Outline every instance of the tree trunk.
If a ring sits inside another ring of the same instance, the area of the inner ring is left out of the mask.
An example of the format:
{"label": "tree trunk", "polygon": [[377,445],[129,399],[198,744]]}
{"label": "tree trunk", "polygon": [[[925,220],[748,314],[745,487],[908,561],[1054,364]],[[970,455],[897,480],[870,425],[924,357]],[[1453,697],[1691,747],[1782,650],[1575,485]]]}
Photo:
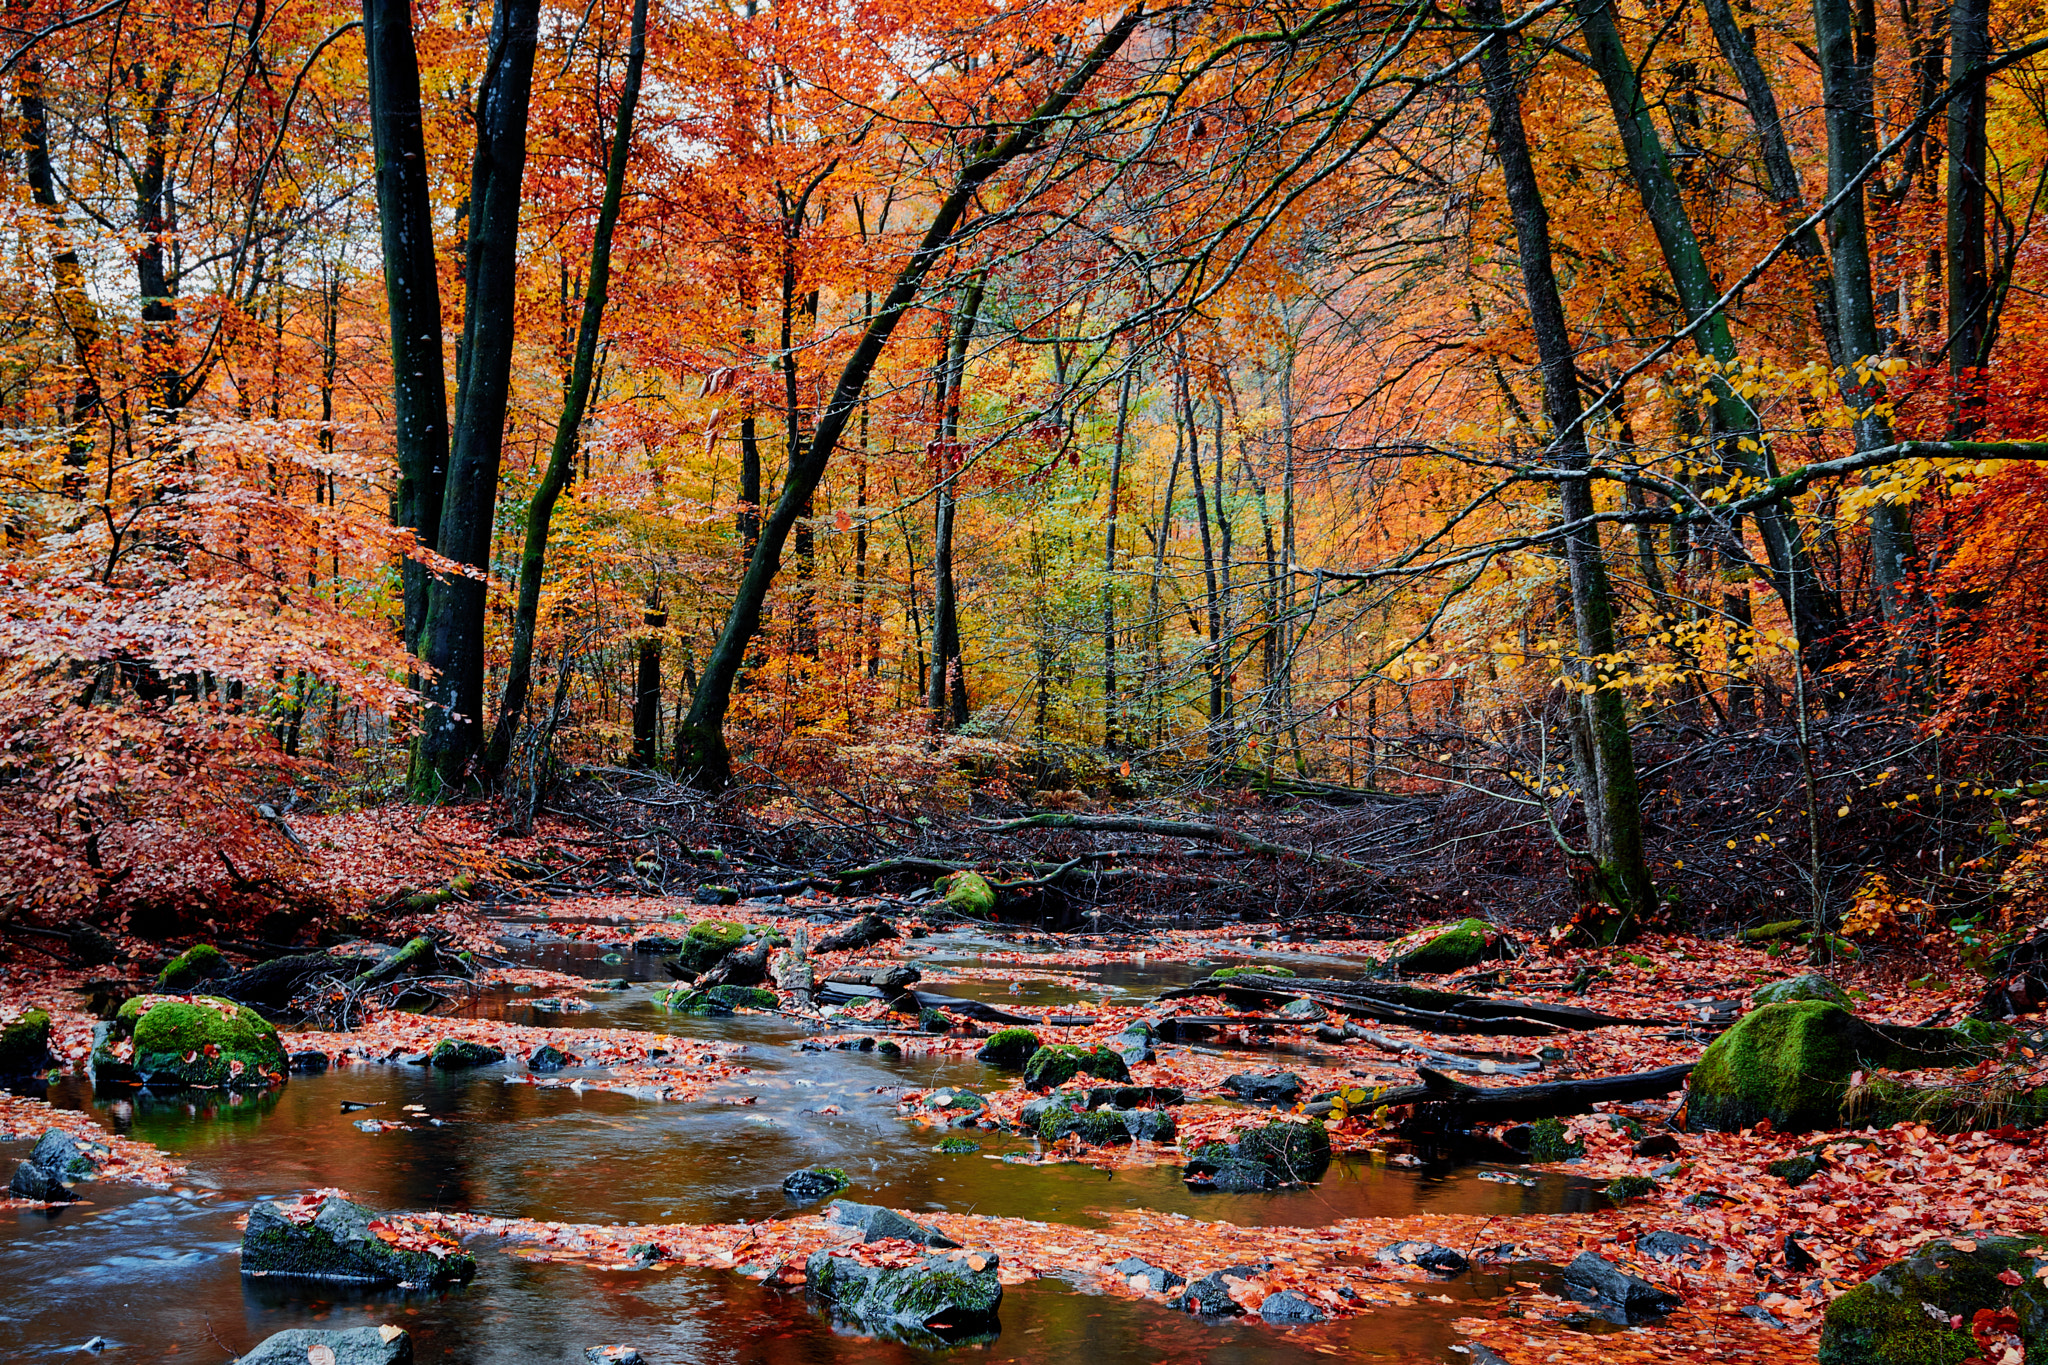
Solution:
{"label": "tree trunk", "polygon": [[[1624,700],[1617,690],[1600,686],[1593,660],[1616,653],[1612,592],[1602,555],[1589,480],[1568,478],[1561,486],[1564,522],[1573,528],[1564,539],[1579,658],[1573,698],[1584,697],[1593,781],[1587,804],[1598,804],[1598,819],[1587,822],[1602,836],[1591,848],[1596,871],[1594,892],[1615,912],[1590,925],[1598,937],[1611,942],[1625,936],[1656,905],[1656,891],[1643,857],[1637,780]],[[1504,41],[1494,41],[1481,58],[1492,136],[1503,174],[1542,372],[1546,411],[1559,466],[1568,471],[1588,468],[1591,460],[1582,418],[1578,372],[1555,278],[1547,213],[1529,154],[1511,53]],[[1475,23],[1501,25],[1500,0],[1475,0]]]}
{"label": "tree trunk", "polygon": [[[1631,58],[1613,21],[1609,0],[1576,0],[1589,53],[1605,88],[1634,180],[1689,323],[1700,320],[1720,295],[1700,246]],[[1832,655],[1828,641],[1842,626],[1839,607],[1814,572],[1798,522],[1776,503],[1757,512],[1774,586],[1792,622],[1803,653],[1821,665]],[[1717,444],[1723,461],[1757,479],[1767,479],[1775,473],[1755,411],[1719,378],[1712,387]],[[1697,349],[1725,368],[1736,362],[1737,352],[1725,313],[1715,311],[1696,335]]]}
{"label": "tree trunk", "polygon": [[25,64],[19,99],[23,168],[32,196],[50,234],[52,247],[51,267],[58,311],[73,343],[73,360],[77,373],[66,421],[68,428],[61,493],[72,501],[84,497],[95,437],[91,429],[101,417],[101,392],[95,369],[101,331],[96,306],[86,289],[83,268],[77,251],[66,241],[63,213],[50,154],[47,109],[41,95],[43,77],[40,65],[32,60]]}
{"label": "tree trunk", "polygon": [[[1881,375],[1861,365],[1875,364],[1884,347],[1877,333],[1864,191],[1860,186],[1836,207],[1828,222],[1837,312],[1847,364],[1840,381],[1844,398],[1855,412],[1854,433],[1857,451],[1879,450],[1893,443],[1889,421],[1877,410],[1886,389]],[[1825,103],[1830,197],[1841,194],[1873,155],[1871,128],[1873,104],[1872,55],[1850,0],[1814,0],[1813,8]],[[1884,618],[1895,621],[1904,613],[1903,580],[1913,559],[1913,538],[1908,507],[1886,499],[1871,506],[1870,541],[1872,580]]]}
{"label": "tree trunk", "polygon": [[1103,699],[1103,747],[1106,752],[1115,753],[1120,738],[1118,721],[1117,628],[1115,581],[1122,470],[1127,436],[1130,400],[1135,371],[1134,363],[1128,359],[1120,384],[1111,463],[1108,478],[1108,502],[1105,526],[1102,597]]}
{"label": "tree trunk", "polygon": [[939,727],[954,730],[965,723],[968,714],[953,562],[954,531],[958,499],[955,484],[960,471],[959,412],[965,368],[985,287],[985,277],[977,277],[964,291],[951,326],[950,339],[941,362],[939,431],[935,443],[941,480],[936,501],[934,557],[933,665],[925,701]]}
{"label": "tree trunk", "polygon": [[1956,392],[1951,439],[1970,439],[1982,426],[1982,392],[1979,371],[1987,361],[1990,295],[1987,272],[1986,219],[1986,83],[1979,71],[1990,58],[1989,0],[1953,0],[1950,11],[1953,77],[1965,87],[1948,106],[1946,263],[1949,368]]}
{"label": "tree trunk", "polygon": [[[663,641],[659,633],[667,627],[667,613],[660,608],[658,591],[651,598],[643,617],[643,625],[647,632],[636,641],[636,671],[633,722],[633,744],[629,767],[652,770],[660,761],[659,730],[661,711]],[[645,0],[637,0],[644,7]]]}
{"label": "tree trunk", "polygon": [[951,243],[959,223],[985,183],[1022,154],[1034,148],[1100,70],[1138,27],[1144,11],[1134,8],[1124,13],[1049,98],[998,142],[992,134],[981,142],[950,192],[936,206],[933,219],[853,350],[799,464],[793,466],[737,591],[734,604],[709,658],[682,730],[678,769],[701,787],[721,789],[730,783],[731,761],[722,726],[746,646],[758,629],[765,601],[794,521],[819,481],[849,420],[860,404],[869,376],[893,332],[920,292],[925,278]]}
{"label": "tree trunk", "polygon": [[502,0],[494,14],[492,38],[478,105],[469,205],[470,231],[465,260],[465,314],[455,422],[440,524],[440,551],[476,575],[453,573],[437,577],[430,589],[421,654],[434,673],[422,689],[427,703],[408,785],[424,800],[464,785],[482,740],[486,595],[512,358],[517,331],[518,233],[532,72],[538,25],[539,0]]}

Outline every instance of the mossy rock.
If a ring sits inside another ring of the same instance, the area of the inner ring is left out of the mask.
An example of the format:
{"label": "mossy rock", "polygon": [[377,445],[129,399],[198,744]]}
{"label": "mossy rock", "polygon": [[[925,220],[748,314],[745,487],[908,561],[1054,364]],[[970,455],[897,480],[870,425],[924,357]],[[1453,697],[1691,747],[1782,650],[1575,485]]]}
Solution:
{"label": "mossy rock", "polygon": [[48,1040],[51,1028],[51,1016],[44,1010],[32,1007],[0,1025],[0,1075],[25,1075],[42,1069],[49,1063]]}
{"label": "mossy rock", "polygon": [[734,1013],[733,1007],[707,990],[699,990],[683,984],[655,994],[655,1002],[663,1008],[694,1017],[728,1017]]}
{"label": "mossy rock", "polygon": [[1741,941],[1750,943],[1776,942],[1797,937],[1808,931],[1805,921],[1795,919],[1762,924],[1741,930],[1737,936]]}
{"label": "mossy rock", "polygon": [[1026,1062],[1023,1081],[1029,1089],[1048,1090],[1064,1084],[1083,1072],[1119,1084],[1130,1082],[1129,1066],[1118,1052],[1098,1045],[1086,1048],[1070,1045],[1041,1046]]}
{"label": "mossy rock", "polygon": [[1765,1166],[1766,1173],[1783,1180],[1790,1186],[1796,1187],[1811,1179],[1827,1166],[1826,1160],[1817,1152],[1808,1151],[1772,1161]]}
{"label": "mossy rock", "polygon": [[1293,970],[1276,965],[1245,966],[1216,969],[1210,973],[1210,980],[1228,980],[1243,976],[1260,976],[1278,978],[1291,978],[1297,975]]}
{"label": "mossy rock", "polygon": [[[2035,1276],[2048,1261],[2048,1240],[2033,1236],[1934,1241],[1881,1270],[1868,1281],[1835,1299],[1826,1310],[1819,1348],[1820,1365],[1957,1365],[1980,1354],[1968,1326],[1975,1312],[2009,1308],[2019,1320],[2021,1343],[2029,1360],[2048,1359],[2048,1286]],[[2018,1282],[2012,1285],[1999,1278],[2003,1274]],[[1963,1327],[1948,1325],[1960,1317]]]}
{"label": "mossy rock", "polygon": [[[695,896],[697,903],[704,905],[724,906],[737,904],[740,898],[737,890],[729,886],[710,884],[704,884],[696,887]],[[686,918],[686,912],[678,912],[674,918]]]}
{"label": "mossy rock", "polygon": [[2029,1089],[2006,1088],[1979,1082],[1911,1086],[1882,1073],[1868,1075],[1863,1084],[1851,1088],[1842,1107],[1844,1124],[1884,1128],[1900,1123],[1918,1123],[1937,1131],[1953,1133],[2008,1126],[2031,1129],[2048,1120],[2048,1087]]}
{"label": "mossy rock", "polygon": [[499,1048],[466,1040],[444,1039],[437,1043],[430,1056],[430,1065],[443,1069],[467,1069],[504,1062],[506,1054]]}
{"label": "mossy rock", "polygon": [[683,966],[693,971],[703,972],[720,962],[746,939],[746,928],[738,922],[706,919],[691,925],[679,954]]}
{"label": "mossy rock", "polygon": [[1285,1182],[1305,1182],[1319,1179],[1329,1166],[1331,1159],[1331,1143],[1327,1130],[1321,1121],[1313,1119],[1305,1123],[1277,1121],[1238,1133],[1235,1145],[1235,1156],[1242,1160],[1256,1161],[1269,1167]]}
{"label": "mossy rock", "polygon": [[981,1151],[980,1144],[964,1137],[950,1137],[942,1139],[934,1148],[936,1152],[944,1154],[971,1154]]}
{"label": "mossy rock", "polygon": [[722,984],[709,988],[704,994],[710,998],[726,1005],[732,1009],[746,1008],[764,1010],[772,1010],[778,1007],[779,1001],[774,992],[764,988]]}
{"label": "mossy rock", "polygon": [[997,904],[997,895],[993,887],[983,875],[974,871],[958,871],[936,879],[935,889],[940,892],[947,907],[958,913],[985,919],[993,914]]}
{"label": "mossy rock", "polygon": [[167,992],[177,992],[189,990],[203,981],[231,974],[233,969],[214,945],[201,943],[193,946],[173,959],[159,974],[157,983],[160,989]]}
{"label": "mossy rock", "polygon": [[1755,1006],[1802,1001],[1822,1001],[1847,1008],[1850,1004],[1849,996],[1842,988],[1818,973],[1806,973],[1793,977],[1764,984],[1753,992],[1752,1001]]}
{"label": "mossy rock", "polygon": [[144,1085],[206,1086],[236,1088],[259,1088],[284,1080],[289,1060],[276,1029],[248,1006],[211,996],[181,1000],[152,1000],[142,997],[125,1004],[116,1019],[132,1029],[133,1048],[130,1066]]}
{"label": "mossy rock", "polygon": [[1390,959],[1389,966],[1393,971],[1408,975],[1441,975],[1467,969],[1485,961],[1508,957],[1511,952],[1508,939],[1497,927],[1482,919],[1469,918],[1423,931],[1419,944]]}
{"label": "mossy rock", "polygon": [[1162,1110],[1152,1109],[1127,1110],[1103,1109],[1083,1113],[1063,1108],[1054,1108],[1041,1116],[1038,1133],[1040,1140],[1049,1143],[1074,1134],[1088,1146],[1108,1146],[1141,1140],[1158,1143],[1172,1142],[1176,1130],[1171,1116]]}
{"label": "mossy rock", "polygon": [[1605,1188],[1605,1192],[1610,1199],[1619,1204],[1646,1197],[1656,1192],[1659,1188],[1658,1182],[1651,1177],[1642,1175],[1625,1175],[1613,1179]]}
{"label": "mossy rock", "polygon": [[999,1067],[1012,1068],[1022,1067],[1041,1046],[1039,1036],[1029,1028],[1010,1027],[996,1031],[986,1039],[983,1046],[976,1054],[977,1060]]}
{"label": "mossy rock", "polygon": [[369,1208],[329,1195],[309,1222],[298,1224],[270,1201],[259,1202],[249,1214],[242,1243],[242,1273],[248,1275],[299,1277],[365,1285],[439,1286],[471,1279],[477,1270],[473,1256],[450,1246],[442,1256],[423,1250],[405,1251],[380,1239],[371,1225],[380,1217]]}
{"label": "mossy rock", "polygon": [[1687,1106],[1688,1124],[1695,1130],[1737,1130],[1767,1119],[1779,1132],[1803,1132],[1838,1126],[1851,1075],[1861,1066],[1866,1042],[1860,1021],[1839,1006],[1819,999],[1772,1004],[1747,1014],[1706,1048],[1690,1079]]}
{"label": "mossy rock", "polygon": [[853,1182],[843,1169],[831,1167],[814,1167],[794,1172],[783,1180],[782,1189],[787,1198],[796,1204],[808,1204],[851,1188]]}
{"label": "mossy rock", "polygon": [[993,1323],[1003,1296],[995,1252],[929,1254],[907,1267],[868,1266],[850,1254],[827,1248],[813,1253],[806,1264],[806,1287],[838,1313],[877,1328],[929,1332],[942,1328],[950,1335]]}
{"label": "mossy rock", "polygon": [[1585,1153],[1585,1143],[1572,1137],[1566,1125],[1557,1118],[1544,1118],[1529,1125],[1529,1161],[1537,1163],[1556,1163],[1583,1157]]}

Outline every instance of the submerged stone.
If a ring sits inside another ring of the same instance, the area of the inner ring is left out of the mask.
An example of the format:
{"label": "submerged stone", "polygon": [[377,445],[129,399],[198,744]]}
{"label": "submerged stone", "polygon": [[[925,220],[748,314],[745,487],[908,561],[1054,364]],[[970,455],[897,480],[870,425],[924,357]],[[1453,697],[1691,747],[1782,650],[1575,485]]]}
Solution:
{"label": "submerged stone", "polygon": [[386,1325],[341,1331],[328,1330],[292,1329],[274,1334],[237,1360],[234,1365],[306,1365],[310,1360],[333,1365],[410,1365],[414,1358],[410,1336],[405,1330]]}
{"label": "submerged stone", "polygon": [[466,1069],[495,1064],[505,1060],[505,1053],[499,1048],[466,1040],[443,1039],[434,1047],[428,1064],[440,1069]]}
{"label": "submerged stone", "polygon": [[959,1245],[935,1229],[915,1222],[892,1210],[879,1206],[862,1205],[838,1199],[825,1210],[829,1219],[862,1231],[864,1243],[894,1238],[937,1248],[953,1248]]}
{"label": "submerged stone", "polygon": [[477,1264],[469,1253],[451,1248],[443,1256],[420,1250],[403,1250],[377,1236],[371,1225],[380,1217],[371,1209],[331,1195],[320,1204],[313,1218],[303,1225],[290,1219],[279,1205],[263,1200],[251,1210],[242,1240],[242,1272],[246,1275],[273,1275],[379,1285],[438,1286],[473,1278]]}
{"label": "submerged stone", "polygon": [[871,1325],[934,1332],[970,1331],[994,1322],[1003,1294],[998,1274],[999,1259],[994,1252],[930,1254],[905,1267],[867,1265],[851,1254],[827,1248],[813,1253],[806,1264],[806,1288],[839,1313]]}
{"label": "submerged stone", "polygon": [[783,1180],[781,1187],[787,1199],[797,1204],[808,1204],[850,1188],[852,1182],[845,1171],[831,1167],[814,1167],[793,1172]]}

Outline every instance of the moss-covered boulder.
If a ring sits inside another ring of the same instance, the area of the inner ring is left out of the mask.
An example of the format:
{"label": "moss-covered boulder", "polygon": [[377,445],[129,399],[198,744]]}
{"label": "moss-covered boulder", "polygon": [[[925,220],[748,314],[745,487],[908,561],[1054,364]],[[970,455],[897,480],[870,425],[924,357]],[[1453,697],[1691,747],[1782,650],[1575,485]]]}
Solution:
{"label": "moss-covered boulder", "polygon": [[1484,962],[1509,956],[1513,950],[1507,936],[1495,926],[1482,919],[1468,918],[1428,929],[1410,937],[1413,944],[1389,959],[1388,966],[1394,972],[1406,975],[1440,975],[1464,970]]}
{"label": "moss-covered boulder", "polygon": [[40,1070],[49,1063],[48,1044],[52,1017],[44,1010],[31,1007],[9,1015],[0,1015],[0,1075],[11,1076],[28,1074]]}
{"label": "moss-covered boulder", "polygon": [[1818,973],[1805,973],[1786,979],[1765,983],[1753,992],[1752,1001],[1755,1006],[1802,1001],[1822,1001],[1848,1008],[1851,1000],[1842,988]]}
{"label": "moss-covered boulder", "polygon": [[772,1010],[778,1007],[778,999],[773,991],[759,987],[722,984],[710,988],[704,993],[709,997],[726,1005],[732,1009]]}
{"label": "moss-covered boulder", "polygon": [[1585,1153],[1585,1142],[1574,1137],[1562,1121],[1554,1117],[1542,1119],[1528,1125],[1526,1150],[1530,1161],[1538,1163],[1556,1163],[1583,1157]]}
{"label": "moss-covered boulder", "polygon": [[386,1219],[367,1207],[330,1195],[313,1210],[259,1201],[248,1217],[242,1244],[242,1272],[246,1275],[295,1277],[371,1285],[440,1286],[474,1277],[476,1260],[450,1239],[399,1218]]}
{"label": "moss-covered boulder", "polygon": [[1826,1310],[1819,1350],[1820,1365],[1958,1365],[1981,1354],[1968,1326],[1977,1311],[2010,1309],[2016,1317],[2027,1360],[2048,1359],[2048,1286],[2037,1276],[2048,1263],[2048,1239],[2034,1236],[1933,1241],[1910,1256],[1881,1270],[1869,1280],[1835,1299]]}
{"label": "moss-covered boulder", "polygon": [[852,1181],[843,1169],[832,1167],[812,1167],[791,1173],[782,1183],[782,1189],[787,1199],[799,1205],[812,1203],[850,1188]]}
{"label": "moss-covered boulder", "polygon": [[159,974],[157,983],[160,989],[169,992],[187,991],[205,981],[233,974],[233,969],[214,945],[202,943],[193,946],[173,959]]}
{"label": "moss-covered boulder", "polygon": [[467,1069],[496,1064],[505,1060],[506,1053],[496,1047],[467,1040],[444,1038],[437,1043],[429,1058],[429,1064],[440,1069]]}
{"label": "moss-covered boulder", "polygon": [[1767,1119],[1778,1132],[1802,1132],[1838,1126],[1852,1074],[1859,1069],[1867,1043],[1860,1021],[1842,1007],[1825,1001],[1807,1000],[1768,1005],[1745,1016],[1707,1047],[1690,1078],[1687,1115],[1694,1130],[1736,1130]]}
{"label": "moss-covered boulder", "polygon": [[1283,1182],[1296,1183],[1318,1180],[1330,1165],[1331,1143],[1327,1130],[1320,1120],[1312,1119],[1305,1123],[1276,1121],[1238,1133],[1234,1153],[1239,1159],[1257,1161],[1270,1167]]}
{"label": "moss-covered boulder", "polygon": [[1117,1051],[1101,1046],[1046,1045],[1039,1048],[1026,1062],[1023,1081],[1029,1089],[1048,1090],[1064,1084],[1083,1073],[1117,1083],[1128,1083],[1131,1078],[1128,1065]]}
{"label": "moss-covered boulder", "polygon": [[980,918],[990,917],[996,909],[997,896],[993,887],[983,875],[974,871],[958,871],[939,878],[935,884],[947,907],[955,912]]}
{"label": "moss-covered boulder", "polygon": [[695,922],[687,932],[678,955],[682,966],[694,972],[703,972],[714,966],[746,939],[746,931],[744,926],[735,921],[707,919]]}
{"label": "moss-covered boulder", "polygon": [[1210,973],[1209,979],[1213,981],[1230,980],[1242,976],[1281,978],[1291,978],[1297,975],[1293,970],[1277,965],[1255,965],[1215,969]]}
{"label": "moss-covered boulder", "polygon": [[[128,1001],[116,1015],[116,1031],[130,1035],[127,1056],[121,1059],[118,1045],[111,1045],[115,1060],[124,1061],[139,1082],[153,1086],[199,1086],[253,1089],[284,1081],[290,1061],[275,1028],[248,1006],[215,997],[196,996],[177,1000],[146,996]],[[95,1075],[99,1075],[100,1061],[95,1056]]]}
{"label": "moss-covered boulder", "polygon": [[728,1017],[735,1012],[734,1007],[708,990],[699,990],[687,985],[680,985],[656,994],[654,998],[657,1005],[674,1012],[695,1017]]}
{"label": "moss-covered boulder", "polygon": [[1072,1134],[1088,1146],[1104,1146],[1141,1141],[1163,1143],[1172,1141],[1176,1130],[1171,1116],[1164,1111],[1155,1109],[1120,1110],[1102,1109],[1083,1113],[1063,1108],[1054,1108],[1041,1116],[1038,1135],[1043,1142],[1055,1142]]}
{"label": "moss-covered boulder", "polygon": [[1795,919],[1767,923],[1749,927],[1739,931],[1738,938],[1744,942],[1775,942],[1798,937],[1807,932],[1807,926],[1804,921]]}
{"label": "moss-covered boulder", "polygon": [[925,1255],[909,1266],[893,1267],[866,1264],[855,1255],[832,1249],[820,1249],[806,1262],[806,1288],[837,1313],[874,1327],[950,1336],[993,1325],[1004,1292],[998,1276],[999,1259],[994,1252],[945,1252]]}
{"label": "moss-covered boulder", "polygon": [[991,1065],[1007,1068],[1022,1067],[1042,1047],[1038,1035],[1029,1028],[1011,1027],[998,1030],[990,1035],[976,1055],[977,1059]]}

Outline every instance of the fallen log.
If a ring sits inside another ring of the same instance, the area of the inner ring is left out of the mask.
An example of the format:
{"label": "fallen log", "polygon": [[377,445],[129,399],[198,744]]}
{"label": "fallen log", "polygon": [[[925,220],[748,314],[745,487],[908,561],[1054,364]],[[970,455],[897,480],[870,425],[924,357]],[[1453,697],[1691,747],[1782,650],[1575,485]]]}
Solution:
{"label": "fallen log", "polygon": [[1221,843],[1234,848],[1277,858],[1292,858],[1334,870],[1378,879],[1378,874],[1367,865],[1337,855],[1272,843],[1234,829],[1194,822],[1126,816],[1078,814],[1051,812],[980,826],[983,831],[991,834],[1012,833],[1030,829],[1061,829],[1118,833],[1129,833]]}
{"label": "fallen log", "polygon": [[[1469,1021],[1538,1023],[1547,1026],[1543,1032],[1622,1026],[1682,1026],[1682,1021],[1625,1018],[1576,1007],[1469,995],[1404,985],[1317,978],[1274,977],[1245,973],[1219,981],[1213,978],[1160,993],[1160,1000],[1219,994],[1237,1000],[1260,998],[1283,1001],[1305,997],[1327,1007],[1385,1022],[1434,1027],[1417,1021],[1456,1018]],[[1452,1029],[1463,1032],[1516,1032],[1508,1028],[1484,1029]]]}
{"label": "fallen log", "polygon": [[1587,1113],[1602,1102],[1628,1102],[1662,1097],[1683,1088],[1694,1066],[1690,1062],[1643,1072],[1560,1081],[1517,1087],[1480,1087],[1463,1083],[1431,1068],[1416,1068],[1423,1084],[1379,1090],[1371,1095],[1372,1106],[1415,1106],[1419,1117],[1448,1121],[1451,1126],[1469,1127],[1479,1123],[1523,1121]]}
{"label": "fallen log", "polygon": [[1510,1017],[1484,1019],[1367,1000],[1352,1000],[1303,994],[1283,995],[1268,988],[1239,987],[1233,981],[1208,985],[1203,983],[1166,992],[1159,997],[1161,1001],[1192,996],[1220,996],[1246,1009],[1268,1009],[1277,1000],[1308,999],[1330,1011],[1382,1023],[1403,1025],[1435,1033],[1543,1037],[1566,1031],[1565,1027],[1542,1020]]}

